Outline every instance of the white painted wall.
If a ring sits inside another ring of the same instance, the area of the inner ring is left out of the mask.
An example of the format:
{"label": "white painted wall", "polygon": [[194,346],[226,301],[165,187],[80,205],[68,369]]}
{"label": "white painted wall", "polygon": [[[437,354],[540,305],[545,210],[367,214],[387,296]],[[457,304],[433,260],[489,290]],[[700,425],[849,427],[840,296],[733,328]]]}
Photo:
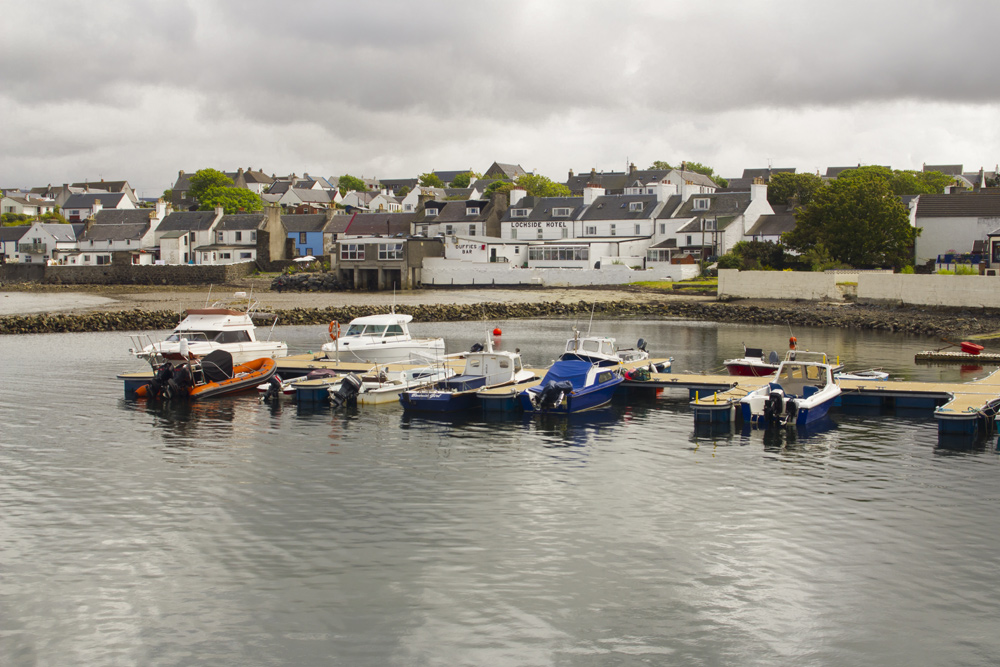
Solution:
{"label": "white painted wall", "polygon": [[564,287],[598,285],[622,285],[637,281],[678,280],[690,279],[698,275],[699,269],[698,265],[682,265],[658,264],[646,271],[635,271],[624,265],[602,264],[601,270],[585,269],[524,269],[515,263],[505,264],[501,263],[475,264],[460,260],[441,258],[426,258],[423,263],[422,282],[423,286],[446,285],[536,285],[554,287]]}
{"label": "white painted wall", "polygon": [[922,230],[915,243],[915,257],[918,265],[934,259],[939,255],[954,251],[958,253],[971,253],[974,241],[986,239],[988,233],[1000,228],[1000,217],[916,217],[917,228]]}
{"label": "white painted wall", "polygon": [[979,308],[1000,308],[1000,277],[989,276],[937,275],[905,274],[876,275],[861,274],[858,281],[858,302],[886,302],[895,304]]}
{"label": "white painted wall", "polygon": [[836,284],[838,280],[835,274],[785,271],[742,271],[731,269],[721,269],[719,273],[718,286],[718,298],[803,299],[812,300],[841,300],[841,296]]}

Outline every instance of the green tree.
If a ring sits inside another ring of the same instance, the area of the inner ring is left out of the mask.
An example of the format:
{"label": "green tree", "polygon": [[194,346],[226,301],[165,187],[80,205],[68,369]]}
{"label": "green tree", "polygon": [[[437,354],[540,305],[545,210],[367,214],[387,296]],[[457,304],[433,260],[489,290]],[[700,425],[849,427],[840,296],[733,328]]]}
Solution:
{"label": "green tree", "polygon": [[403,186],[396,191],[395,194],[396,197],[405,197],[411,190],[409,186]]}
{"label": "green tree", "polygon": [[735,244],[729,253],[719,258],[718,264],[719,268],[733,268],[741,270],[780,270],[785,267],[784,254],[784,247],[779,243],[768,241],[740,241]]}
{"label": "green tree", "polygon": [[253,191],[243,188],[220,186],[215,186],[202,194],[199,200],[201,210],[214,210],[216,206],[221,206],[226,214],[233,214],[243,212],[255,212],[263,209],[263,199]]}
{"label": "green tree", "polygon": [[166,202],[171,202],[173,193],[172,189],[167,189],[162,193],[161,198]]}
{"label": "green tree", "polygon": [[424,187],[430,187],[443,188],[444,184],[436,174],[432,172],[430,172],[419,175],[419,184]]}
{"label": "green tree", "polygon": [[769,203],[773,205],[786,205],[792,197],[796,197],[800,206],[810,203],[816,192],[824,186],[823,178],[811,173],[803,173],[799,174],[784,172],[780,172],[772,175],[768,184],[767,198]]}
{"label": "green tree", "polygon": [[190,178],[190,189],[187,195],[201,203],[205,194],[214,187],[232,187],[233,181],[223,173],[215,169],[207,168],[196,171]]}
{"label": "green tree", "polygon": [[473,178],[480,178],[481,175],[473,171],[469,171],[457,175],[452,181],[451,185],[455,188],[468,188]]}
{"label": "green tree", "polygon": [[665,161],[658,160],[653,162],[651,166],[647,169],[652,170],[672,170],[673,168],[669,163]]}
{"label": "green tree", "polygon": [[351,191],[360,192],[364,192],[367,190],[367,186],[363,179],[355,177],[346,173],[338,179],[338,185],[339,191],[342,196]]}
{"label": "green tree", "polygon": [[899,268],[911,263],[916,230],[910,226],[907,209],[889,187],[889,181],[881,172],[872,171],[839,178],[817,192],[810,203],[796,210],[796,228],[782,236],[782,243],[804,254],[824,250],[832,261],[839,262],[855,268]]}
{"label": "green tree", "polygon": [[876,166],[866,166],[843,171],[836,180],[863,178],[880,178],[885,180],[894,195],[942,194],[945,187],[953,183],[955,178],[939,171],[925,172],[920,172],[909,170],[893,170],[886,167]]}

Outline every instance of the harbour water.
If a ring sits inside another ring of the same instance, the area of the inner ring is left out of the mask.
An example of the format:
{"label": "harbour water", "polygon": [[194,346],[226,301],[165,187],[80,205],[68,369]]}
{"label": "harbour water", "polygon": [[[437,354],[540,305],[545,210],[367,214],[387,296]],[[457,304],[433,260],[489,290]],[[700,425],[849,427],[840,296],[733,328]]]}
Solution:
{"label": "harbour water", "polygon": [[[127,356],[128,337],[119,333],[0,336],[0,665],[630,665],[634,664],[757,665],[993,665],[1000,660],[997,550],[1000,543],[997,437],[941,441],[934,419],[925,413],[847,414],[837,409],[823,429],[774,438],[759,432],[697,432],[684,394],[628,393],[607,410],[568,419],[407,418],[396,405],[341,410],[262,405],[249,395],[190,405],[153,405],[124,401],[116,372],[142,368]],[[714,371],[747,346],[783,349],[790,333],[786,326],[756,327],[685,322],[601,321],[593,328],[630,344],[644,337],[653,356],[673,356],[676,371]],[[932,339],[836,330],[795,331],[800,347],[839,354],[850,369],[881,367],[906,380],[971,380],[994,369],[914,365],[914,352],[945,345]],[[500,323],[502,348],[520,348],[527,364],[548,364],[564,346],[573,322],[512,321]],[[483,340],[482,324],[414,324],[414,334],[442,334],[453,352]],[[319,349],[326,327],[277,327],[293,353]]]}

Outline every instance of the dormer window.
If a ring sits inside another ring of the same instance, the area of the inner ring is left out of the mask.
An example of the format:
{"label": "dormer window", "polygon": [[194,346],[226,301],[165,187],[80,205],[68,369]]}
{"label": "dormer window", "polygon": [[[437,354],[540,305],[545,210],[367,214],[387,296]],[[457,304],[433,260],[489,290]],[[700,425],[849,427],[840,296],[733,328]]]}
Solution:
{"label": "dormer window", "polygon": [[524,218],[528,216],[528,209],[520,208],[511,209],[511,217],[516,218]]}
{"label": "dormer window", "polygon": [[425,216],[437,216],[439,213],[439,209],[437,208],[426,208],[425,211]]}
{"label": "dormer window", "polygon": [[478,207],[471,207],[471,206],[466,208],[466,215],[471,216],[479,215],[480,213],[480,208]]}
{"label": "dormer window", "polygon": [[703,229],[708,230],[716,230],[716,219],[703,219],[703,225],[704,223]]}
{"label": "dormer window", "polygon": [[569,217],[571,213],[571,208],[553,208],[552,213],[553,217]]}
{"label": "dormer window", "polygon": [[629,202],[629,212],[641,212],[644,207],[644,202]]}
{"label": "dormer window", "polygon": [[695,198],[693,204],[693,210],[708,210],[710,206],[710,200],[707,198]]}

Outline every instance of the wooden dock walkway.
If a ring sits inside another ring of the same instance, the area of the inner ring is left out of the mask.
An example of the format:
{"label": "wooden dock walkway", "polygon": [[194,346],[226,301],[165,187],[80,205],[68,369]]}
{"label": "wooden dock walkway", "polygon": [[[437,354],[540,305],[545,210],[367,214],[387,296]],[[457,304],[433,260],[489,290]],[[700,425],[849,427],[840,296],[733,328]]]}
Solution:
{"label": "wooden dock walkway", "polygon": [[[956,433],[971,433],[984,426],[990,427],[1000,407],[1000,372],[995,370],[983,378],[963,383],[882,380],[837,380],[842,392],[837,404],[844,406],[873,405],[932,409],[941,432]],[[728,417],[731,421],[740,418],[739,403],[743,396],[766,384],[771,378],[692,374],[654,374],[648,382],[625,381],[627,387],[675,388],[688,390],[693,409],[699,406],[723,413],[728,405],[731,409]]]}

